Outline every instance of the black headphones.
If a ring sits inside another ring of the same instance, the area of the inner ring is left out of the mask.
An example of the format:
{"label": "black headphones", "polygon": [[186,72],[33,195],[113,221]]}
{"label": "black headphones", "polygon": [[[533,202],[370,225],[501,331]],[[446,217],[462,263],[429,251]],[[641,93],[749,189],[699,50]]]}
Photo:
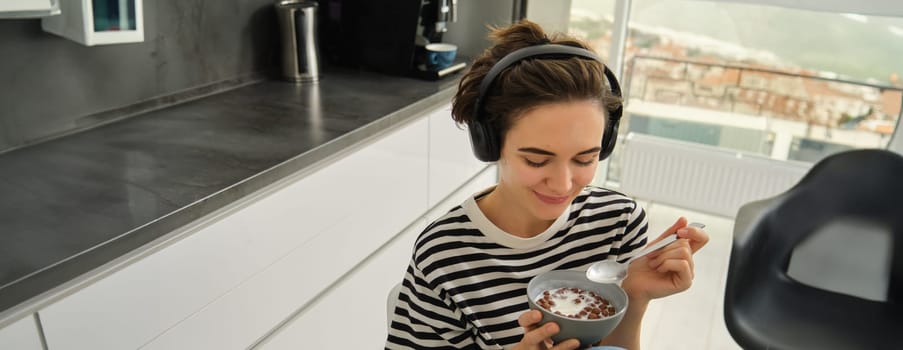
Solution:
{"label": "black headphones", "polygon": [[[523,60],[531,58],[557,58],[580,57],[599,61],[602,65],[613,95],[621,97],[620,87],[615,76],[594,53],[588,50],[576,47],[556,44],[545,44],[522,48],[509,53],[493,66],[481,82],[478,97],[475,103],[473,119],[468,124],[472,147],[475,155],[479,160],[487,162],[497,161],[500,156],[500,135],[483,116],[483,100],[498,75],[507,68]],[[608,119],[601,143],[600,160],[607,158],[612,152],[616,143],[618,126],[624,107],[620,104],[608,109]]]}

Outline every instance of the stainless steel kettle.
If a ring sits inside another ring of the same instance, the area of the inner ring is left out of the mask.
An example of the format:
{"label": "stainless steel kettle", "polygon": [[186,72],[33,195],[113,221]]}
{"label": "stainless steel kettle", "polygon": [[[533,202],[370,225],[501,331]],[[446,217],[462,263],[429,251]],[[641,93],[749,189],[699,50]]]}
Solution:
{"label": "stainless steel kettle", "polygon": [[316,29],[317,3],[309,0],[282,0],[275,3],[282,39],[282,60],[281,64],[283,77],[287,80],[297,82],[315,82],[319,80],[320,66]]}

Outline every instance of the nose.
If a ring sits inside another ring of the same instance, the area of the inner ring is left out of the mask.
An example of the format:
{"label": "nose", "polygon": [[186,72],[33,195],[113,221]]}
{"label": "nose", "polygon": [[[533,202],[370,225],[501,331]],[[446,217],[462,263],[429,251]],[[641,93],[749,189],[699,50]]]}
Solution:
{"label": "nose", "polygon": [[569,166],[565,165],[553,167],[546,179],[546,184],[549,189],[557,195],[565,195],[570,193],[573,187],[573,173]]}

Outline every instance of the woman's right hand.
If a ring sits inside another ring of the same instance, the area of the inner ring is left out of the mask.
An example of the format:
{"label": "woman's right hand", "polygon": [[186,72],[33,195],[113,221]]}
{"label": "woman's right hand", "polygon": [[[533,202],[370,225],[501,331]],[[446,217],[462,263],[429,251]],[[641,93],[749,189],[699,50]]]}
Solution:
{"label": "woman's right hand", "polygon": [[549,322],[540,327],[538,325],[542,318],[542,314],[537,310],[530,310],[520,315],[518,319],[518,323],[524,330],[524,336],[520,342],[511,349],[514,350],[562,350],[577,349],[580,345],[579,341],[575,339],[570,339],[558,344],[553,344],[551,337],[559,332],[560,330],[557,324],[553,322]]}

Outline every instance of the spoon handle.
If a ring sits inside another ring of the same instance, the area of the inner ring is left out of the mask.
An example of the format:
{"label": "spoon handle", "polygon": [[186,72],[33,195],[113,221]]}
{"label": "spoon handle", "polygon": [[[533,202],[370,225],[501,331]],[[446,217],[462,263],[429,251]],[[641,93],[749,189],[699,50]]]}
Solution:
{"label": "spoon handle", "polygon": [[639,258],[648,254],[664,247],[674,242],[678,239],[676,234],[670,234],[659,241],[648,246],[638,255],[633,258],[632,260]]}
{"label": "spoon handle", "polygon": [[[678,239],[676,232],[668,235],[659,241],[648,246],[639,254],[630,259],[629,261],[632,261],[648,254],[664,247],[674,242]],[[688,225],[689,226],[696,227],[701,229],[705,227],[705,224],[695,222]]]}

